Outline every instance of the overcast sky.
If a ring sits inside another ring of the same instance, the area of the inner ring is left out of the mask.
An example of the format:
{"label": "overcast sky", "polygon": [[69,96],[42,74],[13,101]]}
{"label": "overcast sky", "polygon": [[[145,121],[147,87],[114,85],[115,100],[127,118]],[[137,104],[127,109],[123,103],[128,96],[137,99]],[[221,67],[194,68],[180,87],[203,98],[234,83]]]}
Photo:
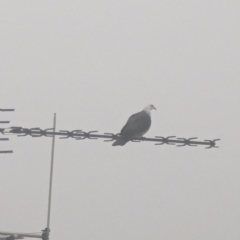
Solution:
{"label": "overcast sky", "polygon": [[[129,116],[150,103],[156,105],[157,111],[152,112],[152,126],[146,136],[152,137],[157,136],[199,137],[200,140],[218,138],[222,139],[219,143],[220,148],[206,150],[202,147],[156,146],[150,142],[129,143],[122,147],[114,147],[100,140],[96,141],[56,140],[50,239],[121,240],[240,240],[240,150],[239,146],[240,128],[239,104],[240,100],[240,13],[240,2],[233,0],[170,1],[133,0],[111,1],[107,0],[37,1],[13,1],[1,0],[0,5],[0,50],[0,108],[16,108],[14,113],[0,113],[0,120],[11,120],[11,124],[0,127],[14,126],[52,128],[53,114],[57,112],[57,130],[81,129],[86,131],[97,130],[101,132],[119,132]],[[14,150],[13,154],[0,155],[0,231],[37,232],[46,227],[49,173],[51,149],[51,138],[11,137],[9,142],[1,142],[0,150]]]}

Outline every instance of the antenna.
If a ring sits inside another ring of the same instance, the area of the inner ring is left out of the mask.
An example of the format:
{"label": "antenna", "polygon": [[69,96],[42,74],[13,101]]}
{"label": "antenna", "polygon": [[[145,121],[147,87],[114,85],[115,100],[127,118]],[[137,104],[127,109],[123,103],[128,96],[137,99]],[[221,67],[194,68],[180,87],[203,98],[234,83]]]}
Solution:
{"label": "antenna", "polygon": [[[105,142],[110,142],[115,140],[119,138],[122,134],[107,133],[99,134],[98,131],[90,131],[86,132],[81,130],[64,130],[56,131],[56,113],[54,113],[53,124],[53,128],[42,129],[38,127],[32,128],[12,127],[4,128],[0,128],[0,133],[3,135],[7,135],[11,134],[16,135],[19,137],[29,136],[32,137],[52,137],[51,160],[50,168],[49,191],[48,200],[47,223],[47,227],[40,233],[24,233],[2,232],[0,230],[0,240],[3,239],[8,240],[21,239],[25,237],[37,238],[41,238],[43,240],[48,240],[50,231],[51,204],[52,189],[53,179],[54,155],[55,143],[55,135],[61,139],[67,139],[71,138],[77,140],[83,140],[90,139],[88,140],[104,139]],[[155,143],[155,145],[174,145],[178,147],[190,146],[190,147],[202,145],[208,149],[215,148],[219,148],[215,143],[221,139],[206,140],[200,141],[195,137],[189,138],[181,138],[174,136],[169,136],[165,137],[161,136],[154,136],[156,137],[149,138],[143,137],[131,139],[132,142],[143,142],[147,141]],[[0,109],[0,111],[5,112],[14,111],[14,109]],[[12,153],[12,150],[3,150],[5,151],[0,151],[0,153]],[[0,124],[4,124],[9,123],[9,121],[0,121]],[[5,141],[10,140],[7,138],[0,138],[0,141]],[[1,235],[9,237],[3,238]]]}

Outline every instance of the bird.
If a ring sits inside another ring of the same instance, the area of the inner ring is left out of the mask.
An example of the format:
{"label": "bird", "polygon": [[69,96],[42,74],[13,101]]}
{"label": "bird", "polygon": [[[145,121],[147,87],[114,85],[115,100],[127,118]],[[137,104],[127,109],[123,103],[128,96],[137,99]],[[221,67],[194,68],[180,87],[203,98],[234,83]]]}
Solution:
{"label": "bird", "polygon": [[151,110],[153,109],[157,110],[156,109],[153,104],[150,104],[143,108],[143,110],[130,116],[126,123],[122,129],[120,135],[120,137],[111,145],[114,146],[123,146],[129,141],[135,138],[139,138],[146,134],[149,129],[150,129],[151,123]]}

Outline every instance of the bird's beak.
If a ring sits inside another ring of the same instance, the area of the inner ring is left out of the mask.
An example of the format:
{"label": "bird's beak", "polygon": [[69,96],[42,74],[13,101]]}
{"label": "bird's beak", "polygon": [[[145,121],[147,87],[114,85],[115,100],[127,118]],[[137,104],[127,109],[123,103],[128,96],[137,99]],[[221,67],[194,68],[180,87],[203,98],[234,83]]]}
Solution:
{"label": "bird's beak", "polygon": [[158,110],[154,107],[153,105],[153,109]]}

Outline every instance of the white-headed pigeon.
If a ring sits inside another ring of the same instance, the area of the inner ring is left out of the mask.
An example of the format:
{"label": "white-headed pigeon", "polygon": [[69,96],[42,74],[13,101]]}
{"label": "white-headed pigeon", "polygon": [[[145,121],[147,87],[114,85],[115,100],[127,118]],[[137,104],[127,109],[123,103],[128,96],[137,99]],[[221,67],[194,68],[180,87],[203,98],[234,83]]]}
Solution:
{"label": "white-headed pigeon", "polygon": [[151,110],[153,109],[157,110],[156,109],[152,104],[146,106],[143,110],[130,116],[127,122],[123,128],[122,128],[120,136],[112,145],[113,146],[118,146],[118,145],[122,146],[126,144],[126,143],[134,138],[138,138],[143,136],[150,128],[151,124]]}

